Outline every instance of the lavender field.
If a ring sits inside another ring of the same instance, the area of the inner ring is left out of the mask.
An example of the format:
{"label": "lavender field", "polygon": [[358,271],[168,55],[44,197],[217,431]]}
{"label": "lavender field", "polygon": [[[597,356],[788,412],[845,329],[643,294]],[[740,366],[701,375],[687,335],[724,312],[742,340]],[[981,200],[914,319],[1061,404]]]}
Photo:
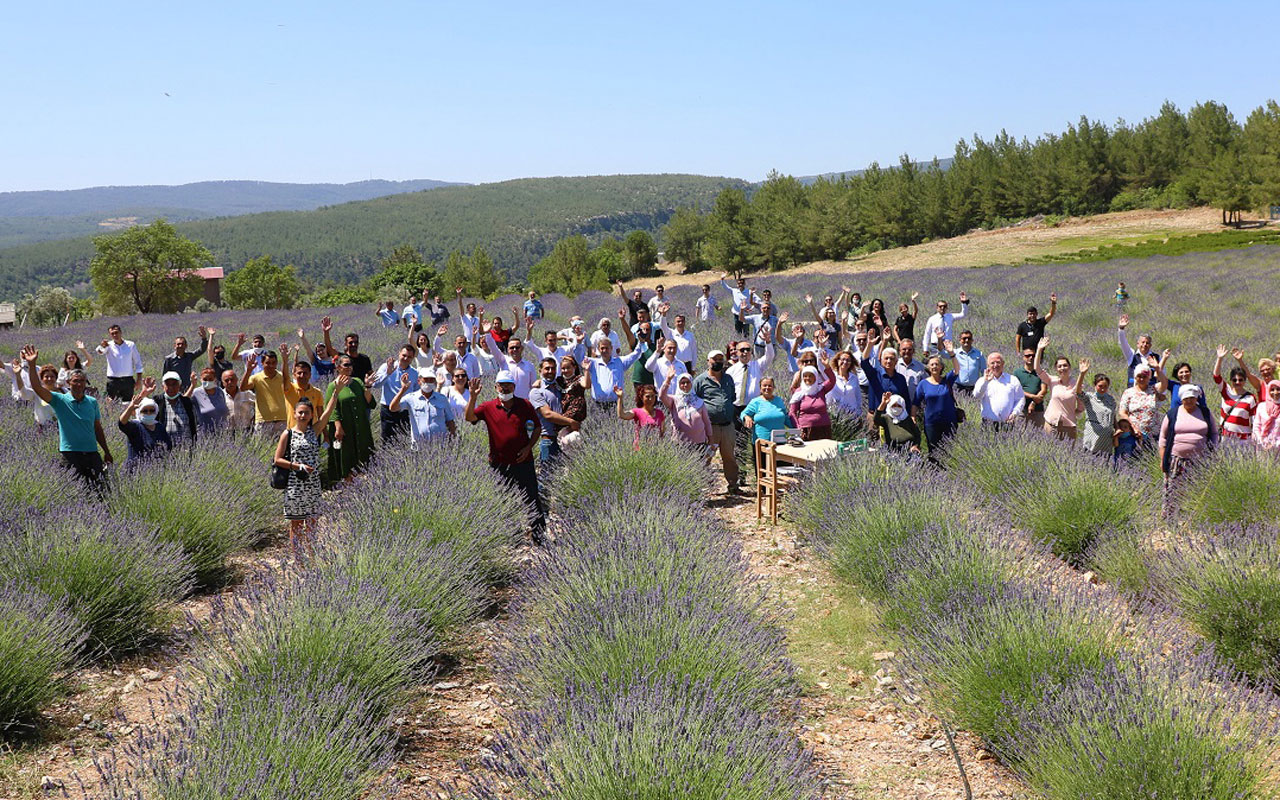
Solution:
{"label": "lavender field", "polygon": [[[315,554],[246,569],[254,549],[283,535],[278,495],[266,487],[270,442],[209,436],[186,454],[115,476],[105,497],[90,497],[57,467],[57,435],[36,432],[30,406],[9,402],[0,407],[0,502],[7,528],[0,544],[0,709],[13,752],[0,783],[12,796],[35,795],[48,753],[67,732],[45,712],[76,686],[78,674],[163,649],[179,661],[182,678],[168,706],[130,735],[105,737],[73,766],[86,796],[121,798],[306,798],[407,797],[758,800],[844,796],[796,736],[798,684],[788,652],[787,613],[749,568],[737,539],[707,500],[719,480],[691,450],[670,438],[633,447],[630,426],[592,408],[582,439],[544,479],[557,541],[531,551],[522,531],[527,510],[485,464],[485,437],[466,424],[459,439],[415,452],[383,451],[352,488],[328,496]],[[1274,682],[1280,677],[1280,458],[1226,442],[1196,469],[1162,516],[1159,469],[1151,455],[1120,468],[1030,430],[994,435],[967,423],[942,455],[943,471],[877,452],[844,459],[813,474],[784,504],[788,525],[875,609],[884,641],[895,643],[906,685],[945,724],[979,737],[1036,795],[1048,798],[1274,798],[1280,715]],[[922,324],[936,299],[972,299],[964,321],[982,352],[1010,352],[1027,305],[1060,307],[1048,328],[1052,350],[1124,380],[1112,293],[1120,280],[1129,286],[1130,339],[1147,332],[1214,395],[1210,372],[1219,343],[1242,348],[1250,366],[1280,350],[1280,255],[1262,248],[1126,262],[748,278],[784,311],[813,327],[803,296],[838,295],[842,284],[892,309],[919,290]],[[498,604],[505,610],[493,668],[510,701],[486,754],[440,785],[402,784],[395,766],[404,749],[394,721],[420,689],[473,657],[465,637]],[[376,365],[404,341],[403,328],[384,329],[371,306],[88,320],[57,329],[0,331],[0,353],[7,363],[28,342],[50,363],[81,339],[91,349],[117,321],[141,349],[147,374],[156,374],[175,337],[209,326],[229,352],[239,332],[294,346],[299,327],[317,344],[322,316],[332,316],[335,346],[352,331]],[[548,318],[534,330],[563,327],[571,315],[617,321],[620,298],[592,291],[576,298],[542,297]],[[733,337],[726,291],[715,284],[721,318],[692,325],[701,358]],[[180,603],[216,593],[208,620],[179,620]],[[691,314],[697,286],[667,291],[674,312]],[[516,296],[484,304],[508,323]],[[103,424],[118,455],[125,443],[113,424]],[[106,380],[100,361],[89,369],[93,386]],[[781,355],[774,374],[789,379]]]}

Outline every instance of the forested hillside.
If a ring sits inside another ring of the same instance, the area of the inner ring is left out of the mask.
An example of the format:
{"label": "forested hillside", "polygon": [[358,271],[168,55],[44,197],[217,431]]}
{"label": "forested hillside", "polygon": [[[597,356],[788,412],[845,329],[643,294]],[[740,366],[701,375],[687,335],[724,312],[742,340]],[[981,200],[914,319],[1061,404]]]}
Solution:
{"label": "forested hillside", "polygon": [[[707,208],[723,188],[746,189],[747,183],[735,179],[685,175],[621,175],[613,176],[526,179],[472,186],[454,186],[301,212],[278,212],[184,223],[178,226],[182,234],[198,240],[213,252],[218,264],[230,269],[261,255],[273,255],[277,262],[296,265],[303,281],[354,283],[367,276],[399,245],[410,244],[428,259],[440,263],[453,249],[469,252],[479,245],[514,279],[519,279],[563,237],[581,234],[595,241],[608,234],[623,234],[635,230],[657,231],[679,206]],[[87,238],[0,249],[0,297],[12,297],[42,284],[69,286],[85,283],[94,245]]]}
{"label": "forested hillside", "polygon": [[274,211],[311,210],[325,206],[458,184],[426,179],[402,181],[370,180],[344,184],[326,183],[308,184],[255,181],[210,181],[170,186],[108,186],[62,191],[34,191],[0,192],[0,247],[104,233],[117,226],[102,226],[103,221],[119,221],[121,226],[133,221],[143,224],[162,217],[174,222]]}

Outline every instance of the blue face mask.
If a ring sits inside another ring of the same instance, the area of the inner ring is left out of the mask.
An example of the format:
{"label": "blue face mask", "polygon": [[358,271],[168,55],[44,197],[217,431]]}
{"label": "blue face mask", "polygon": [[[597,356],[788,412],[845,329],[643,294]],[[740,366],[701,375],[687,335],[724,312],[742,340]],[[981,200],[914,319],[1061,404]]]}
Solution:
{"label": "blue face mask", "polygon": [[157,420],[157,413],[146,413],[148,414],[139,413],[138,418],[139,422],[145,425],[154,425]]}

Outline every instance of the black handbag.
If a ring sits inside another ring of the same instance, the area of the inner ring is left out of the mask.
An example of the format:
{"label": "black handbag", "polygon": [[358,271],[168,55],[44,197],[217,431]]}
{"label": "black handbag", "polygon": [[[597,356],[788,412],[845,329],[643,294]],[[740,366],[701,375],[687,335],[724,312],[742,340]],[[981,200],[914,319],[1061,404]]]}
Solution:
{"label": "black handbag", "polygon": [[[278,490],[284,490],[287,488],[291,471],[290,469],[273,464],[270,473],[270,483],[272,488]],[[292,429],[288,429],[288,434],[286,450],[291,454],[292,433]]]}

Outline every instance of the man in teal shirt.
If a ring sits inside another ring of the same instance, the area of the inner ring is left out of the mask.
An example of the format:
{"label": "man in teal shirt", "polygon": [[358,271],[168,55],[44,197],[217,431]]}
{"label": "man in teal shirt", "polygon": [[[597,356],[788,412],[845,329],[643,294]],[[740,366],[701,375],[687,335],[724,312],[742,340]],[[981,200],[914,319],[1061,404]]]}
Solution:
{"label": "man in teal shirt", "polygon": [[[101,493],[105,482],[105,463],[112,463],[113,459],[101,423],[99,407],[96,399],[85,394],[88,383],[86,374],[80,369],[71,370],[68,375],[69,393],[51,392],[38,379],[37,368],[38,352],[31,344],[22,348],[22,357],[27,364],[33,391],[53,409],[58,421],[61,453],[64,463],[92,488]],[[104,454],[99,456],[99,446]]]}

